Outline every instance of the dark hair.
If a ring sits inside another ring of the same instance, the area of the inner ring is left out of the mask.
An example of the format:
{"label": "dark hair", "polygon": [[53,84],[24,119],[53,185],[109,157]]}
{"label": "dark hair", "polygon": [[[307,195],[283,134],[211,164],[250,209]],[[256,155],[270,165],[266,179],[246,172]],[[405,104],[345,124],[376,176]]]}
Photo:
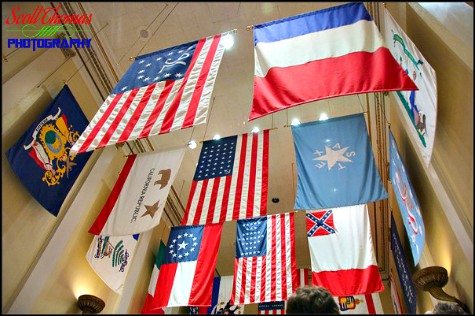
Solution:
{"label": "dark hair", "polygon": [[433,314],[465,314],[464,310],[459,305],[445,302],[439,302],[434,306],[433,310]]}
{"label": "dark hair", "polygon": [[297,289],[297,291],[288,297],[286,311],[287,314],[307,314],[311,313],[334,314],[340,314],[339,308],[331,294],[326,288],[315,286],[304,286]]}

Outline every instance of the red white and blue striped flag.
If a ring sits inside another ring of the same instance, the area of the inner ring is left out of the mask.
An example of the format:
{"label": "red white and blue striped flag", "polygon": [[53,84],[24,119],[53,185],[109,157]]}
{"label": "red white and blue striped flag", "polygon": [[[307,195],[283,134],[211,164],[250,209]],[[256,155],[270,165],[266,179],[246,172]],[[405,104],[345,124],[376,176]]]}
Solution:
{"label": "red white and blue striped flag", "polygon": [[226,221],[263,216],[267,214],[268,165],[269,145],[269,129],[261,132],[227,137],[217,140],[210,140],[204,142],[192,184],[184,217],[181,225],[193,225],[219,223]]}
{"label": "red white and blue striped flag", "polygon": [[236,252],[234,263],[234,278],[231,304],[248,304],[253,303],[283,301],[297,289],[298,283],[295,254],[295,240],[294,213],[287,213],[264,216],[258,218],[237,220]]}
{"label": "red white and blue striped flag", "polygon": [[318,100],[346,95],[372,92],[406,90],[417,90],[416,86],[384,45],[382,37],[375,23],[361,2],[356,2],[294,16],[254,26],[255,61],[254,92],[250,120],[294,106]]}
{"label": "red white and blue striped flag", "polygon": [[206,122],[208,108],[215,80],[224,50],[222,40],[224,33],[136,57],[133,63],[104,102],[80,137],[71,149],[70,155],[94,150],[94,149],[182,129],[188,128]]}

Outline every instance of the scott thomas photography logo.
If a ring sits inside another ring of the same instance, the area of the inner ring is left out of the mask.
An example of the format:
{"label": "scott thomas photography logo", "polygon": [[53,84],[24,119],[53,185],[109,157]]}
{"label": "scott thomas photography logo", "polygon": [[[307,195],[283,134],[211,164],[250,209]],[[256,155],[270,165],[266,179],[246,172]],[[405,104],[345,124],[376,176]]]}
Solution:
{"label": "scott thomas photography logo", "polygon": [[90,48],[92,38],[86,38],[84,33],[91,32],[87,26],[91,24],[92,20],[92,13],[76,14],[60,14],[61,4],[56,7],[50,7],[38,6],[31,12],[24,11],[19,5],[12,7],[11,11],[5,20],[7,35],[7,40],[8,48],[26,48],[34,50],[42,48],[61,48],[66,49],[75,46],[78,48]]}

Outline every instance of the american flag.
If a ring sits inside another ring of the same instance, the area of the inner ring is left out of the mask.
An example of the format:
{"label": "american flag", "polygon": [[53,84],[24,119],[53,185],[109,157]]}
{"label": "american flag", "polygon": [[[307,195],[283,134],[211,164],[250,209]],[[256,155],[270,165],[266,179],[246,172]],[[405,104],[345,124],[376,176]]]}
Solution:
{"label": "american flag", "polygon": [[190,192],[182,225],[201,225],[262,216],[267,214],[268,163],[269,147],[269,129],[262,132],[222,138],[223,139],[204,141]]}
{"label": "american flag", "polygon": [[136,57],[133,63],[101,106],[88,126],[71,149],[70,155],[89,151],[110,145],[187,128],[206,122],[208,107],[217,73],[224,51],[224,47],[221,40],[226,34],[224,33]]}
{"label": "american flag", "polygon": [[237,304],[245,304],[286,300],[288,296],[296,290],[298,283],[295,254],[295,240],[294,213],[285,213],[266,216],[258,218],[239,220],[237,222],[236,251],[234,265],[234,275],[233,290],[230,303]]}

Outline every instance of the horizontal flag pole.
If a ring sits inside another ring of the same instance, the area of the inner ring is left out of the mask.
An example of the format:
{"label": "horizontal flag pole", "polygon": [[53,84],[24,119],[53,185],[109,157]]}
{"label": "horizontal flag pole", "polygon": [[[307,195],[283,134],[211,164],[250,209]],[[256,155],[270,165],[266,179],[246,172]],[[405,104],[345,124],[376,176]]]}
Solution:
{"label": "horizontal flag pole", "polygon": [[[237,32],[237,29],[236,28],[229,31],[221,33],[223,34],[228,33],[230,34],[233,34]],[[129,57],[129,61],[134,61],[135,59],[138,55],[134,56]]]}
{"label": "horizontal flag pole", "polygon": [[[273,128],[265,129],[266,130],[270,130],[268,131],[279,129],[276,127],[271,127]],[[210,140],[214,140],[212,139],[206,139],[208,140],[203,140],[199,142],[202,143],[203,143]],[[225,137],[220,137],[220,139],[227,137],[230,137],[228,136],[223,136]],[[229,135],[232,136],[236,136],[234,135]],[[252,133],[251,131],[250,133]]]}

